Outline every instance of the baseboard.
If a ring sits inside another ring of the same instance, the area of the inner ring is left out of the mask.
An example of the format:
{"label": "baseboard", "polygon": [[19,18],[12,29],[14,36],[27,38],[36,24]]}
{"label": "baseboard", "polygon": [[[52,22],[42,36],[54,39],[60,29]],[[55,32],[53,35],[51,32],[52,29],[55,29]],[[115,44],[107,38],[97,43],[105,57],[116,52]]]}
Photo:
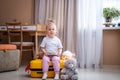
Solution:
{"label": "baseboard", "polygon": [[103,65],[103,68],[120,68],[120,65]]}

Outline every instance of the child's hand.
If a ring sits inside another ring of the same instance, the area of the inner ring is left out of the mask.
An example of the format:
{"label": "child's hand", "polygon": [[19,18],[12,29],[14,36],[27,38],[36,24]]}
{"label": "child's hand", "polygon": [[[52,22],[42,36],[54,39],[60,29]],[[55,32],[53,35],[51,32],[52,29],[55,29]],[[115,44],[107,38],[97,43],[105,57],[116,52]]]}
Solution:
{"label": "child's hand", "polygon": [[60,57],[61,57],[61,54],[58,53],[57,56]]}
{"label": "child's hand", "polygon": [[48,54],[49,53],[45,52],[44,55],[47,56]]}

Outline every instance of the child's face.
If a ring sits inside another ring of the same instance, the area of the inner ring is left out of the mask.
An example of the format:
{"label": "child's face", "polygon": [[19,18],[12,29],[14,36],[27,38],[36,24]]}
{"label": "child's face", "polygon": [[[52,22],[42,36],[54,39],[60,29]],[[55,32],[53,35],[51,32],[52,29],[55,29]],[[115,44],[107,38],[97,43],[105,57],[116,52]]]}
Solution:
{"label": "child's face", "polygon": [[54,37],[56,33],[56,26],[51,24],[51,26],[50,24],[47,28],[47,33],[49,37]]}

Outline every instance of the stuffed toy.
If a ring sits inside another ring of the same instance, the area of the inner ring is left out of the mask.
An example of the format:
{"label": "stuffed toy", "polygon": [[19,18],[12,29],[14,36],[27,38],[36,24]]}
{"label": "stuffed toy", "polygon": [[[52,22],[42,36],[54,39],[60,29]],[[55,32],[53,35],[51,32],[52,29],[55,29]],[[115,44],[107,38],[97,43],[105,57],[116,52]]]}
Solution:
{"label": "stuffed toy", "polygon": [[71,52],[67,50],[68,51],[64,51],[62,54],[62,57],[60,58],[67,59],[71,59],[75,58],[75,54],[74,54]]}
{"label": "stuffed toy", "polygon": [[78,74],[77,67],[77,63],[75,59],[67,59],[64,64],[65,68],[64,67],[61,71],[61,77],[60,75],[61,80],[78,80]]}

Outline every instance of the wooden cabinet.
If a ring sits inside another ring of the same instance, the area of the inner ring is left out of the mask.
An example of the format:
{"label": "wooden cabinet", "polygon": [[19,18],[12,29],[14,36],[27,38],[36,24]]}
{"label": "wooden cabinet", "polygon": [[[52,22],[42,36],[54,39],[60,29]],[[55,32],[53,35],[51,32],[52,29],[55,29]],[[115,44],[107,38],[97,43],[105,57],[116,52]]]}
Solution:
{"label": "wooden cabinet", "polygon": [[106,65],[120,65],[120,27],[107,27],[103,28],[103,64]]}

